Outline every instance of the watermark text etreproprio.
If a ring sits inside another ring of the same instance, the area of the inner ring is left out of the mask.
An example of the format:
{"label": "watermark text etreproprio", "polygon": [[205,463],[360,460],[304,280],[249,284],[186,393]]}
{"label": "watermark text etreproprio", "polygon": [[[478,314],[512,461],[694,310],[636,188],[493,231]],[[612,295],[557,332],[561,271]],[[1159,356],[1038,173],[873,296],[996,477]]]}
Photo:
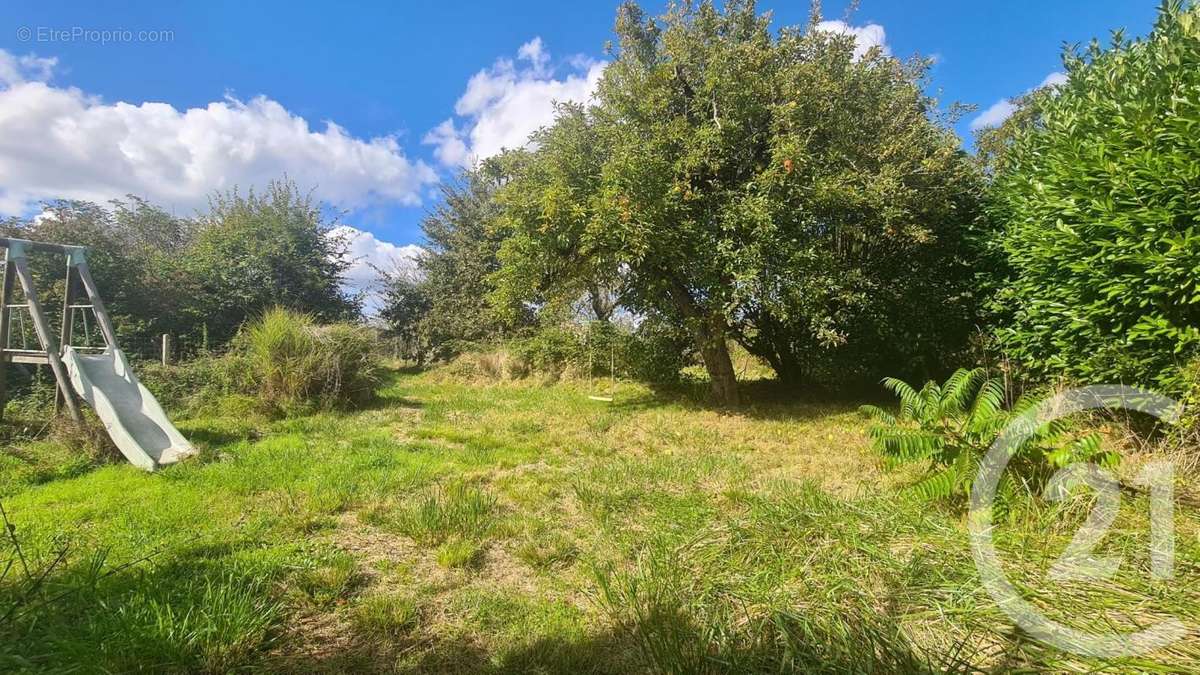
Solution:
{"label": "watermark text etreproprio", "polygon": [[131,29],[120,27],[105,28],[78,26],[59,27],[51,26],[21,26],[16,29],[16,38],[22,42],[53,43],[84,43],[104,45],[114,44],[165,43],[174,42],[176,32],[172,29]]}

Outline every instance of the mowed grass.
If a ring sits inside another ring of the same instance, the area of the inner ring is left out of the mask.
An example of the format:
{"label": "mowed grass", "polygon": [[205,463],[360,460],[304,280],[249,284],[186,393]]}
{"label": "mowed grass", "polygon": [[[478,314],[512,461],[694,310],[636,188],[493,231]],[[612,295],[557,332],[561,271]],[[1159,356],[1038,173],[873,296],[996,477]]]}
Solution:
{"label": "mowed grass", "polygon": [[[585,384],[475,383],[434,371],[421,374],[393,373],[380,403],[365,411],[272,421],[237,416],[181,420],[180,429],[205,449],[202,458],[149,475],[127,466],[22,473],[20,456],[1,466],[5,506],[34,577],[65,549],[64,558],[31,595],[22,569],[11,569],[0,588],[0,615],[22,602],[0,625],[0,670],[130,672],[663,672],[911,672],[1021,669],[1092,670],[1100,668],[1183,671],[1200,669],[1197,635],[1149,654],[1111,662],[1063,653],[1035,642],[1010,623],[979,586],[961,511],[901,500],[896,491],[910,477],[886,469],[870,448],[854,402],[788,402],[764,394],[740,412],[712,411],[687,396],[658,394],[638,385],[620,384],[612,404],[590,400]],[[1100,552],[1124,556],[1118,576],[1103,581],[1051,581],[1046,574],[1088,513],[1088,497],[1018,506],[995,533],[1010,577],[1050,617],[1082,630],[1138,629],[1172,615],[1194,629],[1200,622],[1200,558],[1196,512],[1183,504],[1176,508],[1176,578],[1157,582],[1150,574],[1147,500],[1129,494]]]}

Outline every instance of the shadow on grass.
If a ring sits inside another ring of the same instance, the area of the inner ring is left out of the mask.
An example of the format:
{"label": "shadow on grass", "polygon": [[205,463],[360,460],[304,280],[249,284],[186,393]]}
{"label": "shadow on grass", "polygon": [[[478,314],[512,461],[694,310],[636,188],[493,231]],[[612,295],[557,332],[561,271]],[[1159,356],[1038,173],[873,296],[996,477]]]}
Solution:
{"label": "shadow on grass", "polygon": [[405,364],[392,368],[391,370],[398,375],[405,376],[409,376],[418,375],[429,370],[429,366],[410,364]]}
{"label": "shadow on grass", "polygon": [[834,414],[854,412],[864,403],[878,403],[889,401],[880,387],[878,392],[865,390],[837,391],[813,386],[801,388],[774,380],[755,380],[739,383],[741,402],[736,406],[723,406],[713,401],[707,382],[692,381],[666,386],[652,386],[650,393],[629,397],[619,397],[611,406],[616,411],[638,412],[665,406],[677,406],[689,411],[718,411],[767,421],[806,421]]}
{"label": "shadow on grass", "polygon": [[232,561],[237,548],[228,543],[211,544],[195,543],[160,557],[151,550],[144,559],[111,560],[105,548],[71,552],[67,564],[47,575],[37,597],[25,597],[15,576],[0,583],[0,611],[7,619],[0,623],[0,670],[8,672],[35,670],[59,673],[76,670],[82,665],[97,672],[230,672],[257,663],[283,618],[280,604],[275,598],[269,568],[258,569]]}
{"label": "shadow on grass", "polygon": [[420,409],[425,405],[419,400],[398,394],[383,392],[374,397],[372,400],[351,409],[347,412],[353,412],[394,408]]}
{"label": "shadow on grass", "polygon": [[876,625],[841,624],[837,633],[812,632],[810,623],[789,616],[777,616],[757,634],[747,634],[744,642],[730,646],[727,637],[704,629],[674,607],[651,606],[639,621],[578,636],[545,636],[499,651],[492,651],[468,634],[434,640],[416,635],[383,642],[372,642],[360,635],[332,649],[316,649],[301,658],[286,657],[271,666],[292,672],[439,673],[523,674],[528,673],[588,673],[592,674],[661,673],[731,674],[742,673],[921,673],[946,672],[946,665],[934,666]]}
{"label": "shadow on grass", "polygon": [[196,426],[187,428],[186,437],[195,444],[200,444],[210,448],[217,448],[240,441],[252,441],[260,439],[262,435],[257,428],[218,428],[214,426]]}

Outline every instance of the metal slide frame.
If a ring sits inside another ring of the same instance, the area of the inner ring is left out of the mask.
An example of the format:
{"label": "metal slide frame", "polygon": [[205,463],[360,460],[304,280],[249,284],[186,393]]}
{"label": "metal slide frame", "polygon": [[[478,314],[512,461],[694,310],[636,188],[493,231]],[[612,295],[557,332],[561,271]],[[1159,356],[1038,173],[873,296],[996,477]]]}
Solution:
{"label": "metal slide frame", "polygon": [[[7,400],[6,370],[9,363],[48,364],[57,382],[55,407],[57,412],[63,405],[74,420],[83,420],[70,372],[64,362],[64,354],[72,359],[78,369],[78,347],[72,347],[75,311],[93,309],[104,343],[103,354],[110,355],[121,368],[127,370],[128,365],[118,347],[112,323],[87,265],[84,247],[0,237],[0,248],[4,249],[5,270],[0,293],[0,416]],[[63,302],[62,328],[58,339],[53,335],[37,293],[27,257],[30,252],[64,255],[66,262],[66,283]],[[27,309],[31,316],[40,349],[14,349],[9,347],[13,309]],[[161,416],[161,423],[170,428],[168,434],[179,441],[187,451],[192,450],[165,417],[155,400],[129,372],[130,386],[135,386],[148,397],[156,417]],[[150,469],[157,468],[159,459],[130,451],[118,442],[119,447],[133,463]],[[128,435],[120,420],[105,420],[115,442]],[[18,282],[25,297],[25,303],[13,304],[13,295]],[[78,297],[77,290],[81,286],[86,297]]]}

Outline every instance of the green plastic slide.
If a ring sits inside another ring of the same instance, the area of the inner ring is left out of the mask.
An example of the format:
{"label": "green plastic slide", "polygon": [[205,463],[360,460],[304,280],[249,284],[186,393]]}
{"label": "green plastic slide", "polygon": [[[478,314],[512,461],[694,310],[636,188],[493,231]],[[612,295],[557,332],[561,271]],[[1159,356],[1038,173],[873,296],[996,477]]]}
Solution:
{"label": "green plastic slide", "polygon": [[138,381],[122,352],[114,348],[99,354],[83,354],[70,347],[64,349],[63,357],[73,388],[95,411],[118,448],[132,464],[149,471],[176,462],[196,452],[169,420],[154,396]]}

